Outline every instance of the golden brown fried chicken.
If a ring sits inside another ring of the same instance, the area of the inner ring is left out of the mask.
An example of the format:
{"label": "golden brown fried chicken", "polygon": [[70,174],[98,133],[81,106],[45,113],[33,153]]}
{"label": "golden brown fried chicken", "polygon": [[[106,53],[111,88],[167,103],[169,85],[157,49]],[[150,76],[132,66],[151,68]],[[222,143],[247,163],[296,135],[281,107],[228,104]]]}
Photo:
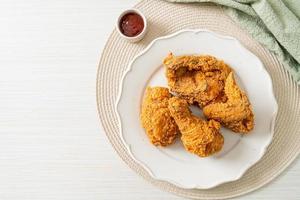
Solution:
{"label": "golden brown fried chicken", "polygon": [[205,157],[213,154],[221,150],[223,146],[224,142],[223,136],[219,133],[220,127],[220,123],[214,120],[206,121],[200,118],[193,115],[189,109],[189,106],[186,100],[177,97],[173,97],[169,99],[169,108],[171,115],[175,120],[177,124],[182,135],[181,139],[183,143],[186,150],[197,155],[201,157]]}
{"label": "golden brown fried chicken", "polygon": [[142,104],[141,113],[140,117],[142,125],[145,129],[149,139],[151,143],[157,146],[166,146],[173,143],[176,137],[178,130],[178,128],[174,120],[171,116],[168,107],[168,101],[171,96],[168,89],[163,87],[148,87],[146,90],[145,97]]}
{"label": "golden brown fried chicken", "polygon": [[196,102],[202,107],[210,103],[222,101],[226,100],[223,93],[224,85],[226,79],[229,73],[232,71],[231,68],[222,61],[215,58],[215,57],[206,55],[194,56],[179,56],[175,57],[171,52],[164,60],[164,64],[166,68],[166,75],[168,82],[168,84],[172,92],[176,92],[179,96],[185,98],[191,104]]}
{"label": "golden brown fried chicken", "polygon": [[235,132],[246,133],[252,130],[254,126],[254,117],[249,100],[244,92],[242,92],[236,83],[234,78],[233,73],[230,73],[225,83],[225,94],[228,100],[224,103],[217,103],[211,104],[203,108],[203,112],[206,117],[210,119],[213,119],[222,123],[226,127],[230,129]]}

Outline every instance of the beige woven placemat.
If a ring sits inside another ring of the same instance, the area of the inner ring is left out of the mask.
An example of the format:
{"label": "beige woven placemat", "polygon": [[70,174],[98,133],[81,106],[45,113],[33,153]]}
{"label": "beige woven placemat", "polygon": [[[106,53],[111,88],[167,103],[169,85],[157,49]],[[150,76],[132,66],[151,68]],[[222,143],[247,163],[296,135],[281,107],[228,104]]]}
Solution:
{"label": "beige woven placemat", "polygon": [[[297,156],[300,152],[300,104],[299,95],[300,89],[273,55],[250,37],[248,34],[241,29],[223,12],[222,8],[209,4],[194,5],[190,4],[173,4],[162,1],[154,0],[142,0],[136,7],[142,11],[146,16],[149,22],[149,31],[145,38],[139,43],[135,44],[128,43],[120,38],[114,29],[104,49],[99,66],[97,80],[97,100],[99,115],[104,129],[113,147],[124,161],[135,171],[153,184],[162,189],[184,197],[199,199],[221,199],[228,198],[244,194],[254,190],[269,182],[282,172]],[[119,137],[117,117],[114,108],[121,78],[123,73],[127,67],[130,60],[139,52],[148,45],[150,41],[157,37],[172,33],[185,28],[206,28],[225,35],[229,35],[235,37],[241,41],[244,45],[261,59],[272,78],[276,96],[279,106],[278,116],[276,122],[274,139],[263,159],[250,169],[246,173],[241,179],[233,182],[224,184],[212,189],[206,190],[192,190],[182,189],[166,182],[153,180],[142,167],[135,162],[128,154]]]}

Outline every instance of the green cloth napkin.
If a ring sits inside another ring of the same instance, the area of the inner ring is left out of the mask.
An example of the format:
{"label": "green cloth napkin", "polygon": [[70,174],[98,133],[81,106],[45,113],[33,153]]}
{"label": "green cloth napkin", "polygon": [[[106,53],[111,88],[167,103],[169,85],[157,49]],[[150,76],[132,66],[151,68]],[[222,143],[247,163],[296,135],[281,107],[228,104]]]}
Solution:
{"label": "green cloth napkin", "polygon": [[275,54],[277,57],[291,74],[296,82],[300,85],[300,0],[166,0],[170,2],[186,3],[205,2],[211,2],[223,6],[228,15],[235,21],[237,22],[245,29],[258,41]]}

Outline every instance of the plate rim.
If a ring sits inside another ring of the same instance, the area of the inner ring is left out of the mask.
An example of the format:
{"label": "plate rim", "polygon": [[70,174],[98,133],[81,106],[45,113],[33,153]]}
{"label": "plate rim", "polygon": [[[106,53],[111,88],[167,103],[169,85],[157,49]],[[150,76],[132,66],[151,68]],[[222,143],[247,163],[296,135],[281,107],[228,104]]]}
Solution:
{"label": "plate rim", "polygon": [[[261,160],[263,156],[266,152],[268,147],[271,143],[273,139],[275,130],[275,123],[278,112],[278,105],[277,100],[274,93],[274,88],[272,80],[270,75],[264,66],[261,60],[253,53],[249,50],[237,39],[231,36],[225,35],[220,34],[210,30],[201,28],[202,29],[183,29],[173,33],[164,36],[158,37],[153,40],[140,52],[130,61],[120,80],[120,85],[118,93],[114,107],[116,113],[119,126],[118,128],[119,132],[120,138],[126,149],[131,158],[137,163],[144,169],[145,169],[150,176],[154,179],[161,181],[165,181],[170,183],[178,187],[185,189],[210,189],[218,186],[223,184],[235,181],[239,179],[254,165]],[[186,32],[191,32],[195,34],[202,32],[210,33],[211,34],[222,39],[226,39],[234,41],[236,43],[248,53],[255,57],[261,65],[261,69],[267,78],[270,83],[270,87],[271,96],[274,101],[274,111],[272,115],[271,123],[270,128],[270,139],[262,149],[261,148],[260,154],[257,158],[257,160],[249,164],[244,168],[237,173],[237,175],[233,177],[229,180],[225,180],[208,186],[200,186],[196,184],[190,185],[184,185],[172,180],[165,178],[160,178],[143,162],[137,159],[134,155],[131,150],[131,145],[126,142],[123,136],[122,123],[118,108],[123,92],[124,80],[128,73],[132,71],[133,67],[133,62],[140,57],[150,50],[153,45],[159,41],[162,40],[171,38]]]}

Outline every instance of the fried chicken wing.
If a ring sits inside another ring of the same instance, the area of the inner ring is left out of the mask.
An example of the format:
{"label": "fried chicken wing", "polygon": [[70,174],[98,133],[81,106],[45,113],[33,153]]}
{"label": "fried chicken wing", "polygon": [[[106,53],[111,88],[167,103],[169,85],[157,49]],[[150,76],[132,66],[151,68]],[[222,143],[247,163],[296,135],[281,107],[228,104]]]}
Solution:
{"label": "fried chicken wing", "polygon": [[203,110],[204,115],[209,119],[213,119],[220,122],[221,124],[235,132],[247,133],[253,129],[254,125],[254,116],[251,107],[251,105],[245,93],[241,91],[235,81],[233,73],[230,73],[225,83],[225,94],[227,98],[227,101],[223,103],[214,103],[204,107]]}
{"label": "fried chicken wing", "polygon": [[146,132],[151,143],[157,146],[166,146],[172,144],[176,137],[178,130],[178,128],[174,120],[171,116],[168,107],[168,101],[171,96],[168,89],[163,87],[148,87],[146,90],[145,97],[142,104],[141,112],[140,116],[142,125]]}
{"label": "fried chicken wing", "polygon": [[169,99],[169,105],[168,107],[170,111],[171,115],[175,120],[178,126],[180,131],[182,134],[181,139],[186,150],[197,155],[201,157],[206,157],[215,153],[221,150],[223,146],[224,142],[223,136],[219,133],[220,127],[220,123],[214,120],[206,121],[200,118],[193,115],[189,109],[187,101],[183,99],[177,97],[173,97]]}
{"label": "fried chicken wing", "polygon": [[168,84],[172,92],[176,92],[179,96],[184,98],[191,104],[196,102],[202,107],[214,102],[222,101],[226,100],[223,92],[224,86],[225,81],[229,73],[232,71],[231,68],[222,61],[215,58],[215,57],[207,55],[193,56],[175,56],[171,53],[164,59],[164,63],[166,70],[166,75],[168,82]]}

